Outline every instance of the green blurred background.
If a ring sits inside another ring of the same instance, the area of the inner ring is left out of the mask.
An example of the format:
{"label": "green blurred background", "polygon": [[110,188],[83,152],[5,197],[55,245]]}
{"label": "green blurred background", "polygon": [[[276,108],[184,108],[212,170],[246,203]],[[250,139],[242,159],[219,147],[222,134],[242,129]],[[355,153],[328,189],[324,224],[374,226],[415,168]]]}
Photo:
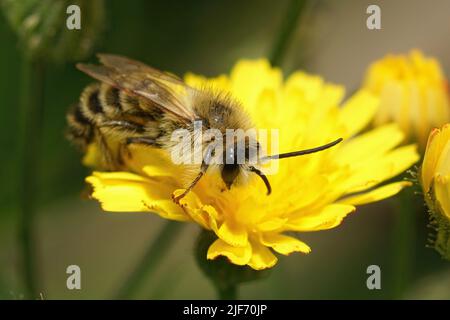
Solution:
{"label": "green blurred background", "polygon": [[[37,163],[37,186],[34,192],[37,199],[36,236],[38,290],[45,299],[102,299],[112,297],[140,258],[165,221],[152,214],[136,213],[123,214],[103,213],[96,202],[82,199],[83,179],[89,171],[80,164],[80,154],[64,139],[65,113],[69,105],[77,100],[82,89],[90,80],[75,69],[74,63],[47,64],[45,79],[45,107],[41,151],[34,159]],[[266,57],[270,52],[289,5],[289,1],[250,0],[246,1],[213,0],[180,1],[106,0],[104,30],[94,51],[122,54],[180,75],[190,71],[210,76],[228,72],[237,59]],[[309,3],[296,28],[281,65],[286,74],[299,68],[322,75],[329,81],[345,84],[350,92],[357,88],[369,63],[391,52],[405,52],[412,48],[420,48],[427,54],[436,56],[449,75],[450,65],[449,21],[450,1],[375,1],[347,0],[343,1],[317,1]],[[371,299],[392,298],[396,276],[393,271],[395,232],[394,199],[362,207],[334,230],[299,235],[313,248],[310,255],[297,254],[280,258],[280,262],[266,279],[241,286],[240,298],[255,299]],[[0,114],[1,172],[0,195],[0,299],[22,299],[24,290],[20,272],[20,255],[17,237],[18,207],[24,197],[19,190],[18,134],[19,122],[21,51],[16,35],[2,14],[0,20]],[[207,299],[216,297],[214,288],[197,267],[192,254],[198,226],[190,225],[185,228],[155,272],[145,280],[135,297],[143,299]],[[425,210],[418,210],[415,241],[410,244],[413,254],[405,298],[450,298],[450,268],[436,253],[425,247],[428,230]],[[366,9],[369,4],[379,4],[382,11],[382,30],[372,31],[366,29]],[[366,286],[366,267],[372,264],[380,265],[382,274],[382,289],[370,291]],[[80,265],[82,273],[82,290],[66,289],[66,267],[72,264]],[[92,53],[87,59],[94,60]]]}

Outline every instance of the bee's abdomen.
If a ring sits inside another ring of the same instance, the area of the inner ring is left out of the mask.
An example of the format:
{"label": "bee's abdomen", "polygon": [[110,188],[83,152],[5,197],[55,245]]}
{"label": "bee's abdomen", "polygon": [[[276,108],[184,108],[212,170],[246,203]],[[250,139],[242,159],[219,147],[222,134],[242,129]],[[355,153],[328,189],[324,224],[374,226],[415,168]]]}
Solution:
{"label": "bee's abdomen", "polygon": [[100,98],[100,86],[99,82],[94,84],[90,85],[84,89],[81,95],[80,99],[79,108],[81,113],[90,123],[94,124],[104,118],[104,114],[105,108],[104,110],[103,104]]}
{"label": "bee's abdomen", "polygon": [[121,91],[114,87],[104,84],[102,84],[99,89],[98,96],[99,101],[102,107],[102,110],[109,118],[114,117],[123,112],[120,95],[121,97]]}
{"label": "bee's abdomen", "polygon": [[[97,130],[109,130],[110,133],[125,133],[130,134],[135,133],[140,134],[145,128],[150,129],[148,134],[158,136],[158,123],[163,115],[160,110],[154,106],[151,102],[141,97],[131,95],[124,91],[104,83],[93,83],[85,88],[81,94],[79,103],[68,112],[67,117],[69,130],[68,131],[69,138],[84,149],[93,139]],[[119,123],[124,121],[130,124],[137,129],[130,129],[130,125],[121,127]]]}
{"label": "bee's abdomen", "polygon": [[94,128],[91,122],[81,111],[81,104],[77,104],[71,108],[67,114],[67,120],[68,126],[67,135],[70,140],[83,150],[90,144],[93,139],[94,135]]}
{"label": "bee's abdomen", "polygon": [[95,83],[85,88],[80,98],[80,108],[84,116],[94,124],[100,125],[106,121],[116,119],[123,119],[129,117],[138,116],[145,120],[154,121],[158,116],[162,116],[161,111],[157,108],[149,101],[141,97],[134,96],[107,84]]}

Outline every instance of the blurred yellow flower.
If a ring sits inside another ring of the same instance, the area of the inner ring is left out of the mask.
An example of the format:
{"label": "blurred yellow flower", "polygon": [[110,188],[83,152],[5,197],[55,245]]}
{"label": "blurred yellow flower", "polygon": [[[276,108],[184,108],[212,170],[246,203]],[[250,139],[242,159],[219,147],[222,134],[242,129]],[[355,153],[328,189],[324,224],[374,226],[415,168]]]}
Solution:
{"label": "blurred yellow flower", "polygon": [[436,249],[445,257],[450,260],[450,124],[446,124],[440,129],[434,129],[430,134],[421,170],[421,182],[427,204],[429,208],[433,224],[437,230],[437,236],[434,244]]}
{"label": "blurred yellow flower", "polygon": [[274,252],[286,255],[295,252],[309,253],[311,247],[292,236],[292,232],[305,232],[329,229],[338,226],[347,215],[355,211],[355,206],[377,201],[394,195],[410,183],[403,181],[380,186],[381,183],[403,172],[419,159],[414,144],[397,148],[403,139],[403,134],[396,124],[385,125],[362,134],[357,135],[372,119],[378,107],[378,99],[366,90],[360,90],[341,106],[344,94],[344,87],[326,83],[322,78],[297,71],[284,81],[280,70],[271,67],[266,60],[240,60],[233,69],[230,76],[224,75],[210,79],[192,74],[185,75],[186,82],[195,87],[211,86],[231,92],[236,99],[240,100],[258,128],[279,129],[279,148],[281,153],[321,145],[343,136],[344,142],[326,151],[306,156],[280,160],[278,173],[269,176],[273,191],[271,195],[267,196],[265,187],[255,174],[245,186],[235,186],[224,192],[222,182],[214,172],[208,173],[178,205],[172,201],[172,195],[182,193],[180,178],[183,174],[181,168],[171,163],[170,156],[162,151],[135,145],[130,146],[131,158],[127,159],[127,172],[95,172],[86,180],[95,188],[92,196],[100,201],[104,210],[117,212],[148,211],[155,212],[164,218],[182,221],[192,221],[217,234],[217,240],[208,248],[207,259],[225,256],[235,265],[247,265],[257,270],[273,267],[278,262]]}
{"label": "blurred yellow flower", "polygon": [[450,121],[450,109],[448,89],[448,84],[437,59],[425,57],[419,50],[413,50],[407,55],[388,55],[382,59],[374,62],[367,71],[364,86],[374,94],[380,97],[380,107],[374,119],[374,124],[379,125],[393,121],[398,123],[408,138],[417,140],[421,148],[425,147],[428,135],[432,128],[440,126]]}

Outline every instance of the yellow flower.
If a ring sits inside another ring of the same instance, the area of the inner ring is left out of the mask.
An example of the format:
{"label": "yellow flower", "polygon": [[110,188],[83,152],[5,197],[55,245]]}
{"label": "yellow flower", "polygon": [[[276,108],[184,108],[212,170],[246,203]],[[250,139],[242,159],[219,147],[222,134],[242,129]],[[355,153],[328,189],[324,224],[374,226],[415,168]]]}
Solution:
{"label": "yellow flower", "polygon": [[229,190],[223,191],[223,183],[216,173],[208,173],[178,205],[172,201],[172,194],[180,195],[182,169],[171,163],[168,155],[164,151],[133,145],[129,147],[132,155],[127,164],[130,172],[94,172],[87,180],[94,188],[93,197],[99,200],[106,211],[148,211],[155,212],[164,218],[182,221],[192,221],[217,234],[217,240],[208,248],[207,259],[225,256],[235,265],[246,265],[258,270],[272,267],[278,262],[274,252],[286,255],[295,252],[309,253],[309,245],[286,233],[326,230],[338,226],[347,215],[355,211],[355,206],[377,201],[394,195],[410,183],[403,181],[380,186],[380,184],[404,171],[419,159],[414,144],[397,148],[403,139],[402,131],[394,124],[386,125],[363,134],[357,135],[372,119],[378,107],[378,100],[367,91],[361,90],[341,105],[344,94],[344,87],[326,83],[319,77],[297,71],[284,81],[280,69],[270,67],[266,60],[242,60],[237,63],[229,76],[225,75],[210,79],[192,74],[186,75],[185,80],[193,87],[213,86],[229,92],[242,103],[258,128],[279,129],[279,151],[284,152],[313,147],[344,137],[344,142],[326,151],[306,156],[280,160],[278,173],[269,176],[273,191],[271,195],[267,196],[265,187],[255,174],[245,186],[234,186]]}
{"label": "yellow flower", "polygon": [[408,56],[402,55],[388,55],[384,58],[373,63],[369,68],[366,75],[364,87],[380,97],[380,107],[374,119],[374,124],[379,125],[393,121],[398,123],[407,137],[418,140],[420,148],[424,148],[429,133],[432,128],[440,126],[450,121],[450,110],[448,90],[448,84],[437,59],[424,57],[420,51],[412,50]]}
{"label": "yellow flower", "polygon": [[450,124],[446,124],[440,129],[434,129],[430,134],[421,170],[421,182],[427,204],[430,210],[432,221],[437,230],[437,235],[434,244],[435,248],[445,257],[450,260]]}

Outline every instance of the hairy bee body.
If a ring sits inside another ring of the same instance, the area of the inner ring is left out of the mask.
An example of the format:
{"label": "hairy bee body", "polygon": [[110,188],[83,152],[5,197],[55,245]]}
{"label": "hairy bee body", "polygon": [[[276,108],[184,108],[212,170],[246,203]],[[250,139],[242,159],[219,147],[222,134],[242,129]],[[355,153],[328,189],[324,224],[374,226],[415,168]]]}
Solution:
{"label": "hairy bee body", "polygon": [[[165,112],[151,101],[145,98],[134,95],[105,83],[93,83],[84,89],[77,104],[68,111],[67,118],[69,139],[84,152],[90,143],[98,143],[103,154],[109,170],[117,169],[121,161],[120,151],[114,150],[108,146],[108,141],[119,141],[119,144],[126,145],[130,139],[141,137],[153,140],[153,147],[169,150],[175,144],[170,135],[177,129],[186,129],[193,135],[194,123],[186,123],[169,113]],[[196,116],[194,120],[202,122],[202,129],[218,129],[225,135],[227,129],[247,129],[252,127],[250,119],[242,109],[240,105],[227,95],[205,89],[199,91],[187,98],[187,103],[192,104],[192,109]]]}

